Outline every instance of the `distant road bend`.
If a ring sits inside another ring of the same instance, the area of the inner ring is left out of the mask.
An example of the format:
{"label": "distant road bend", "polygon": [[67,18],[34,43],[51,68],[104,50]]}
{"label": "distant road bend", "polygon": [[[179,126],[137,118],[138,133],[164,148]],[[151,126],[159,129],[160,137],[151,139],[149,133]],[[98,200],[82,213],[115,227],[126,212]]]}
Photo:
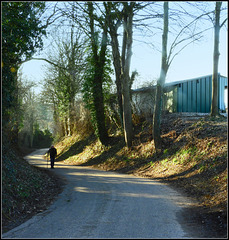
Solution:
{"label": "distant road bend", "polygon": [[[2,238],[85,238],[172,238],[193,238],[198,237],[195,232],[185,232],[182,220],[178,213],[190,204],[190,200],[180,194],[166,185],[159,182],[124,174],[120,174],[112,172],[108,172],[92,169],[88,167],[70,166],[59,162],[55,162],[55,169],[50,169],[66,179],[67,183],[63,191],[52,205],[45,211],[38,214],[26,222],[2,235]],[[47,149],[40,149],[27,156],[26,159],[32,164],[41,167],[47,168],[47,163],[43,156]]]}

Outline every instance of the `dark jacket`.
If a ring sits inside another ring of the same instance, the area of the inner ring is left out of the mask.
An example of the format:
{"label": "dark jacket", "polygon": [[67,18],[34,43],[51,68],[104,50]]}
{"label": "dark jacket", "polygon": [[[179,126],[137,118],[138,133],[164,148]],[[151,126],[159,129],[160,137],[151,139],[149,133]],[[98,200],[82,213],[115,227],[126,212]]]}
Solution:
{"label": "dark jacket", "polygon": [[49,149],[48,152],[49,153],[51,158],[55,158],[57,154],[57,152],[56,148],[53,147]]}

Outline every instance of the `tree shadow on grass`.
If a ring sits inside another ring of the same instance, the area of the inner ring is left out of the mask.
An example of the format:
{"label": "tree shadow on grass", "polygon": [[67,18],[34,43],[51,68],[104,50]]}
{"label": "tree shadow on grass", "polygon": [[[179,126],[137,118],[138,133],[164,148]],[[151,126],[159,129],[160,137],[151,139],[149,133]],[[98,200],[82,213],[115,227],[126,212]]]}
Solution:
{"label": "tree shadow on grass", "polygon": [[90,159],[86,162],[79,165],[80,166],[91,166],[95,165],[100,164],[106,161],[111,157],[113,156],[125,146],[125,141],[124,143],[123,137],[110,137],[109,140],[109,145],[111,146],[109,150],[104,152],[98,156]]}
{"label": "tree shadow on grass", "polygon": [[62,161],[70,157],[81,153],[85,147],[95,140],[96,140],[96,136],[94,134],[89,136],[83,140],[79,141],[75,143],[65,152],[57,157],[55,161],[57,162]]}
{"label": "tree shadow on grass", "polygon": [[[220,174],[226,170],[227,169],[227,165],[226,161],[222,161],[217,163],[218,164],[214,166],[212,162],[212,159],[207,159],[205,160],[200,162],[196,164],[192,167],[182,172],[168,176],[164,177],[155,178],[153,179],[162,180],[168,180],[173,181],[173,180],[178,178],[183,179],[182,177],[183,177],[186,179],[202,178],[204,177],[206,178],[213,177]],[[184,177],[187,175],[199,169],[200,171],[196,174],[192,175],[188,177]],[[212,167],[209,167],[210,164],[212,164]]]}

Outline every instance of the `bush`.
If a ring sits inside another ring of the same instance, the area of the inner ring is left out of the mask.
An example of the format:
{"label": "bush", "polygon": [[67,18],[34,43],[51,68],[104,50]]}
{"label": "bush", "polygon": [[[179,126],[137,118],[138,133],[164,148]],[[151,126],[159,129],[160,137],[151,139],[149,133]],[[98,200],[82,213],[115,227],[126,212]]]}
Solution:
{"label": "bush", "polygon": [[52,144],[53,140],[52,134],[48,129],[44,130],[44,132],[37,128],[36,128],[34,133],[33,140],[33,147],[38,148],[44,148],[48,147]]}

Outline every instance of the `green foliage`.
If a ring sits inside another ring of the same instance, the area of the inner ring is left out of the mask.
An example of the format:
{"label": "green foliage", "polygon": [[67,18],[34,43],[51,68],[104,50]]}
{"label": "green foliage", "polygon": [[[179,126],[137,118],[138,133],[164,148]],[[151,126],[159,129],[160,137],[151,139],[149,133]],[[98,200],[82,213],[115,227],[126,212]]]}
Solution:
{"label": "green foliage", "polygon": [[49,147],[53,141],[52,133],[47,129],[43,131],[42,131],[39,129],[39,125],[37,124],[36,123],[33,137],[33,147],[38,148],[42,148]]}
{"label": "green foliage", "polygon": [[45,2],[9,2],[2,2],[2,49],[2,99],[3,107],[2,111],[3,121],[3,125],[7,131],[12,133],[12,139],[17,139],[17,134],[19,130],[20,118],[18,110],[20,109],[20,101],[18,101],[18,84],[17,80],[18,74],[18,69],[21,62],[31,57],[36,51],[38,49],[42,48],[43,44],[42,40],[42,36],[46,34],[44,25],[43,27],[39,18],[39,14],[44,12]]}
{"label": "green foliage", "polygon": [[16,67],[21,61],[31,57],[36,51],[38,49],[43,47],[42,36],[46,34],[45,27],[41,25],[41,22],[39,18],[39,13],[43,13],[45,6],[45,2],[2,2],[2,50],[4,65],[9,63],[14,64],[9,67]]}
{"label": "green foliage", "polygon": [[163,152],[164,155],[167,155],[168,153],[168,149],[165,149]]}
{"label": "green foliage", "polygon": [[55,124],[55,129],[54,133],[56,138],[66,135],[72,134],[76,125],[76,120],[77,116],[76,109],[80,106],[77,106],[76,101],[76,97],[79,93],[81,89],[82,82],[84,70],[85,60],[85,45],[86,41],[82,34],[81,30],[78,29],[73,26],[72,25],[70,37],[68,32],[61,33],[61,37],[55,41],[52,49],[52,53],[48,57],[49,61],[56,64],[51,64],[47,67],[47,71],[46,76],[44,80],[44,89],[42,93],[43,100],[49,103],[53,106],[53,117]]}
{"label": "green foliage", "polygon": [[[85,73],[82,92],[83,92],[83,100],[87,109],[89,109],[91,114],[91,119],[93,127],[94,127],[95,133],[98,137],[98,133],[99,134],[96,114],[95,95],[96,94],[100,94],[94,92],[94,85],[96,84],[95,79],[95,75],[96,69],[92,54],[88,53],[87,62],[87,68]],[[113,71],[111,67],[111,55],[107,53],[105,63],[104,69],[102,86],[104,103],[106,109],[106,104],[108,104],[111,93],[112,80],[110,76],[111,75]]]}
{"label": "green foliage", "polygon": [[155,167],[154,166],[156,163],[152,161],[150,161],[149,164],[151,167]]}
{"label": "green foliage", "polygon": [[51,192],[57,181],[52,178],[45,172],[36,167],[32,166],[25,160],[21,157],[19,157],[19,153],[15,147],[10,142],[8,138],[7,133],[3,132],[2,151],[2,189],[1,187],[2,193],[2,227],[8,226],[10,220],[11,225],[16,219],[15,224],[23,215],[23,221],[27,215],[37,209],[34,208],[40,208],[39,204],[42,204],[42,202],[46,202],[45,205],[47,204]]}

